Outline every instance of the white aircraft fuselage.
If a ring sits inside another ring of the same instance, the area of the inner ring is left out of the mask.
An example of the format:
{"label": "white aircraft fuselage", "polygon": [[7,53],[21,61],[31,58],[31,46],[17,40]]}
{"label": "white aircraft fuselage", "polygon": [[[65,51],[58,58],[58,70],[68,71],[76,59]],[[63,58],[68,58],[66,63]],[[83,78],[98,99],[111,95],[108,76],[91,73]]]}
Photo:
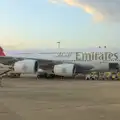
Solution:
{"label": "white aircraft fuselage", "polygon": [[65,63],[70,63],[79,64],[85,66],[92,65],[95,67],[91,70],[96,71],[109,71],[109,63],[116,63],[120,64],[120,51],[116,50],[118,49],[98,48],[94,48],[92,49],[58,49],[42,50],[31,50],[11,52],[6,52],[6,54],[7,56],[20,57],[32,59],[44,59],[58,61],[63,61]]}

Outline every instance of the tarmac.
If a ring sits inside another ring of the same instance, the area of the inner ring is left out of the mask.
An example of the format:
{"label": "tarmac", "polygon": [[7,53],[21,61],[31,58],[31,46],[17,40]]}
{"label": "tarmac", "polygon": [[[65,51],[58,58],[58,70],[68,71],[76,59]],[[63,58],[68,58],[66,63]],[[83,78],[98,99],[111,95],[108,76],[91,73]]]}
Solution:
{"label": "tarmac", "polygon": [[65,79],[63,80],[50,80],[42,79],[38,80],[33,76],[24,76],[20,78],[4,78],[3,81],[3,87],[0,88],[0,120],[120,120],[120,81],[98,81],[74,80]]}

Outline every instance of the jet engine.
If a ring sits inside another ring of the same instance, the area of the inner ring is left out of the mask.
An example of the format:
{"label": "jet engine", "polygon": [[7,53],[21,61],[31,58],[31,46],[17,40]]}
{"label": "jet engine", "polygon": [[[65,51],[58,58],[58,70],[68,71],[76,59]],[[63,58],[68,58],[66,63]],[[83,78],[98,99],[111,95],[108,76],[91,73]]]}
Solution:
{"label": "jet engine", "polygon": [[32,74],[30,73],[36,73],[38,71],[39,67],[39,63],[35,60],[21,60],[23,61],[19,61],[14,64],[14,71],[17,73],[25,73],[30,74],[28,73]]}
{"label": "jet engine", "polygon": [[58,64],[60,65],[55,65],[53,71],[55,75],[67,77],[71,77],[75,75],[76,71],[75,65],[73,64]]}

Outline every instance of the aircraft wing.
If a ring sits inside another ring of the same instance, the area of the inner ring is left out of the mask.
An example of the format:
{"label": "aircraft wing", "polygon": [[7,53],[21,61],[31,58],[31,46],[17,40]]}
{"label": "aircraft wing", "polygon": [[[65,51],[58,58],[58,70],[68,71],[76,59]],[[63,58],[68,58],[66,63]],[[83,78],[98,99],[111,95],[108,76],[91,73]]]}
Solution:
{"label": "aircraft wing", "polygon": [[8,65],[16,63],[15,62],[27,59],[33,60],[37,60],[42,63],[47,63],[45,62],[49,63],[47,62],[52,62],[52,60],[42,59],[31,58],[19,57],[5,56],[0,56],[0,63],[5,64],[3,65]]}
{"label": "aircraft wing", "polygon": [[0,63],[5,65],[9,65],[13,64],[18,61],[23,60],[22,58],[18,58],[6,56],[0,56]]}
{"label": "aircraft wing", "polygon": [[11,65],[18,61],[25,60],[37,60],[39,63],[39,67],[44,70],[50,69],[53,68],[54,65],[65,63],[70,64],[75,64],[76,66],[77,67],[81,70],[89,70],[93,68],[93,66],[91,65],[86,65],[73,63],[72,61],[68,61],[64,62],[57,60],[53,60],[45,59],[39,58],[41,59],[31,58],[19,57],[5,56],[0,56],[0,63],[1,63],[5,65]]}

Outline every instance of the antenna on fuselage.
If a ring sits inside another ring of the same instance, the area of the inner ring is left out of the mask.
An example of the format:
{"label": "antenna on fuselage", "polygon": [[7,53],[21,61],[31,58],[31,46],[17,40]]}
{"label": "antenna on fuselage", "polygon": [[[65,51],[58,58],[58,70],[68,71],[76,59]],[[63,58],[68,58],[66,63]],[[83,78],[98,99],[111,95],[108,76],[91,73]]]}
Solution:
{"label": "antenna on fuselage", "polygon": [[[107,48],[105,45],[104,48]],[[98,47],[101,48],[101,46]]]}

